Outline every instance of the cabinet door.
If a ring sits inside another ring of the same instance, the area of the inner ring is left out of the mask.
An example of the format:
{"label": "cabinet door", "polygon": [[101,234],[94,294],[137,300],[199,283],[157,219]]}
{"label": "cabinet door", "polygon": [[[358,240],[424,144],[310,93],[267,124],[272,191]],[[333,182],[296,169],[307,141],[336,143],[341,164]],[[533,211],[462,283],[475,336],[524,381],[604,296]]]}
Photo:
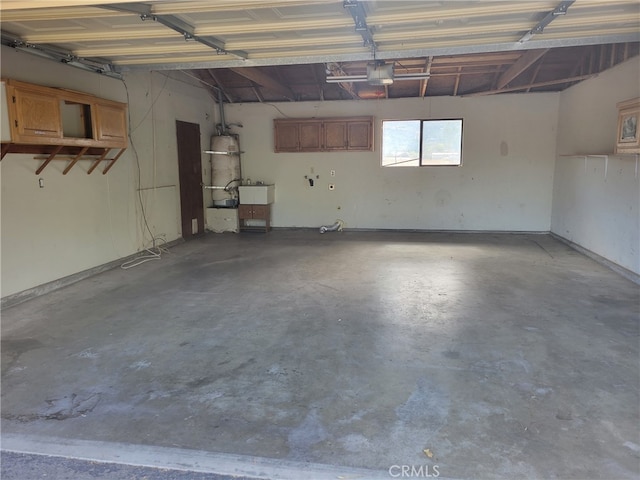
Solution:
{"label": "cabinet door", "polygon": [[248,204],[241,204],[239,205],[238,206],[238,215],[239,219],[249,219],[253,218],[253,211],[254,205]]}
{"label": "cabinet door", "polygon": [[325,149],[330,150],[347,150],[347,122],[343,121],[328,121],[324,123],[324,131]]}
{"label": "cabinet door", "polygon": [[96,135],[96,140],[103,142],[109,146],[120,147],[127,147],[127,131],[126,110],[125,106],[108,105],[99,103],[95,103]]}
{"label": "cabinet door", "polygon": [[298,123],[292,122],[284,122],[276,120],[274,123],[275,137],[275,152],[293,152],[299,150],[298,133],[299,132]]}
{"label": "cabinet door", "polygon": [[372,120],[366,121],[352,121],[348,123],[348,130],[347,134],[348,138],[348,150],[372,150]]}
{"label": "cabinet door", "polygon": [[269,212],[270,206],[268,205],[253,205],[253,217],[254,219],[258,219],[267,220],[269,216]]}
{"label": "cabinet door", "polygon": [[8,88],[8,95],[11,99],[10,108],[13,114],[12,131],[12,138],[14,142],[47,143],[53,138],[63,138],[59,98],[45,92],[41,92],[36,89],[32,90],[23,88]]}
{"label": "cabinet door", "polygon": [[319,122],[303,122],[299,124],[299,139],[300,151],[320,151],[322,148],[322,122],[318,121]]}

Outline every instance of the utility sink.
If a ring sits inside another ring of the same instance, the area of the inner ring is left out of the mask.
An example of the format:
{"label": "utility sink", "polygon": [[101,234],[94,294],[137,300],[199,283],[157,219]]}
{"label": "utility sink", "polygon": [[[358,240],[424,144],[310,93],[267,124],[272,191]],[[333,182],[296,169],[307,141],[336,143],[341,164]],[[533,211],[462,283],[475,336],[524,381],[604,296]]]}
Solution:
{"label": "utility sink", "polygon": [[275,185],[271,184],[272,185],[248,185],[239,187],[239,198],[241,204],[270,204],[274,202],[275,194]]}

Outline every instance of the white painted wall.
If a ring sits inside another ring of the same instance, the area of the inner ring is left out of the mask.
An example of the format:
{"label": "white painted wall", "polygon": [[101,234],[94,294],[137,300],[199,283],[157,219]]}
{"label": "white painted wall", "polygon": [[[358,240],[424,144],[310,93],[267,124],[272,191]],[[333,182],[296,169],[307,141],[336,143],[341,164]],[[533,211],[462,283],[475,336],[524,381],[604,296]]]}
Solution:
{"label": "white painted wall", "polygon": [[[107,175],[101,175],[100,168],[87,176],[88,162],[79,162],[66,176],[61,174],[67,162],[54,161],[37,177],[34,173],[41,162],[28,155],[8,154],[0,164],[1,200],[1,296],[6,296],[121,258],[142,250],[150,245],[151,236],[146,230],[141,213],[141,197],[154,236],[163,236],[168,242],[180,237],[178,170],[175,119],[201,124],[202,149],[208,146],[213,127],[214,104],[204,89],[189,84],[190,79],[177,72],[169,74],[144,72],[127,74],[124,82],[84,71],[2,47],[1,54],[2,76],[39,84],[78,90],[116,101],[127,102],[127,85],[133,143]],[[138,183],[138,168],[133,145],[137,153],[140,169],[140,183]],[[38,177],[44,178],[45,188],[38,187]]]}
{"label": "white painted wall", "polygon": [[[227,121],[241,123],[242,172],[244,177],[276,184],[276,200],[273,206],[273,225],[280,227],[315,227],[332,223],[338,218],[344,220],[348,228],[484,230],[513,231],[549,231],[559,95],[551,93],[460,98],[447,97],[411,99],[263,104],[233,104],[225,108]],[[380,133],[382,119],[464,118],[463,167],[380,167]],[[376,119],[375,152],[329,153],[274,153],[273,118],[297,117],[373,115]],[[321,178],[310,188],[304,178],[312,172]],[[336,183],[336,191],[328,191],[328,183]],[[329,177],[331,169],[336,170],[336,177]]]}
{"label": "white painted wall", "polygon": [[[556,163],[551,228],[552,232],[593,252],[635,273],[640,275],[640,183],[637,156],[610,156],[606,159],[597,157],[565,157],[559,156]],[[635,58],[604,72],[597,77],[578,84],[562,92],[560,99],[557,154],[597,153],[613,153],[615,144],[617,123],[617,102],[640,96],[640,59]]]}

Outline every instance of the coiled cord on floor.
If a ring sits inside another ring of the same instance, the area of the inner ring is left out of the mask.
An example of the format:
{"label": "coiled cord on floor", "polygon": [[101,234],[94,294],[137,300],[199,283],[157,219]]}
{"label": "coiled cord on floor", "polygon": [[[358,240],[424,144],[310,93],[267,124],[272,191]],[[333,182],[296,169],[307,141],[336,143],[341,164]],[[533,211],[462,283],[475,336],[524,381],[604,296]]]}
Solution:
{"label": "coiled cord on floor", "polygon": [[[166,240],[164,238],[156,237],[153,240],[153,246],[144,250],[145,254],[123,263],[121,266],[121,269],[129,269],[140,265],[149,261],[156,260],[160,260],[163,253],[169,253],[168,249],[161,246],[166,244]],[[159,240],[163,245],[158,245]]]}

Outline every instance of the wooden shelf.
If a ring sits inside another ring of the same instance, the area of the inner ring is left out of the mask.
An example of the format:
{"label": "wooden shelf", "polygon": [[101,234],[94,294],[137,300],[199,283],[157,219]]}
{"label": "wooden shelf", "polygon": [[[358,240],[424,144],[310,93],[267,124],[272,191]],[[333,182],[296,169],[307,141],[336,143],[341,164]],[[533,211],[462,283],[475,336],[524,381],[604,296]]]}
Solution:
{"label": "wooden shelf", "polygon": [[635,158],[635,176],[637,177],[639,173],[639,162],[640,154],[636,153],[593,153],[563,154],[559,154],[558,157],[571,158],[584,158],[584,168],[587,169],[587,158],[602,158],[604,161],[604,175],[606,179],[608,172],[609,157],[626,158],[624,157]]}
{"label": "wooden shelf", "polygon": [[639,153],[624,153],[587,153],[565,154],[559,154],[560,157],[598,157],[602,158],[617,157],[638,157]]}
{"label": "wooden shelf", "polygon": [[[107,166],[103,169],[102,173],[105,174],[109,171],[127,148],[116,149],[110,148],[53,145],[28,145],[8,143],[3,142],[1,153],[3,158],[8,153],[31,154],[40,155],[33,158],[44,161],[34,173],[38,175],[54,160],[62,160],[70,162],[62,173],[66,175],[77,162],[81,160],[88,160],[93,162],[86,174],[91,174],[98,166],[102,162],[108,162]],[[116,153],[112,157],[108,157],[112,150]]]}

